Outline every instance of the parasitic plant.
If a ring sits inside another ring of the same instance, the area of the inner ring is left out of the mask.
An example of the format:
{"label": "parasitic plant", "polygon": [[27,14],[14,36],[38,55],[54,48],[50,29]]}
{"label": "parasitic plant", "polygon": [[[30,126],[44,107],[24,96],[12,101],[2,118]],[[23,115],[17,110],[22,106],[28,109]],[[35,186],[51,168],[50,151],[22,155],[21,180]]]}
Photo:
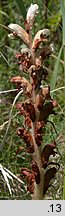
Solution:
{"label": "parasitic plant", "polygon": [[[26,178],[27,182],[27,187],[28,191],[32,194],[32,199],[35,200],[42,200],[47,190],[50,185],[50,180],[55,177],[56,171],[57,173],[56,163],[52,162],[49,162],[49,158],[52,154],[53,158],[57,152],[55,151],[56,147],[56,143],[54,140],[54,142],[50,144],[46,144],[42,150],[42,139],[44,134],[46,124],[48,120],[49,115],[54,114],[55,116],[55,109],[57,106],[57,102],[51,96],[50,89],[50,85],[44,85],[47,74],[47,71],[44,70],[43,65],[45,59],[48,59],[53,50],[52,46],[48,44],[48,39],[50,35],[50,30],[46,29],[42,29],[37,32],[34,37],[33,39],[32,34],[32,30],[35,20],[35,18],[38,13],[38,5],[36,4],[31,4],[31,5],[28,10],[25,23],[25,31],[22,27],[17,24],[13,24],[13,23],[8,26],[11,31],[11,34],[9,34],[9,37],[18,37],[23,41],[26,46],[26,47],[21,49],[21,52],[16,54],[16,58],[19,60],[20,70],[22,74],[22,76],[18,75],[11,78],[11,82],[17,85],[18,91],[22,90],[23,88],[24,102],[21,101],[17,103],[16,108],[19,109],[20,113],[23,117],[24,119],[23,126],[17,130],[17,133],[20,138],[23,139],[26,144],[25,150],[22,146],[18,149],[26,151],[30,154],[32,159],[31,164],[31,169],[25,168],[27,167],[22,167],[20,170],[21,177],[23,176]],[[51,164],[52,164],[51,168],[49,168],[50,163]],[[53,122],[52,125],[54,126]]]}

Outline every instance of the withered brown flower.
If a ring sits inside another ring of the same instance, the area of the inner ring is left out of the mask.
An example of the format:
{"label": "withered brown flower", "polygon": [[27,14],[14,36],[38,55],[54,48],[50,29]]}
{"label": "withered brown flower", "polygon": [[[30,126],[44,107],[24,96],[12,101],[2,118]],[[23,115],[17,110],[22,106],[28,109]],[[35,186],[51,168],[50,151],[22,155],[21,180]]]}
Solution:
{"label": "withered brown flower", "polygon": [[40,146],[42,142],[42,128],[45,126],[44,121],[40,121],[36,123],[35,132],[35,138],[37,146]]}
{"label": "withered brown flower", "polygon": [[41,110],[43,106],[46,99],[51,99],[50,92],[50,86],[46,86],[48,87],[43,87],[40,91],[39,89],[39,94],[37,94],[35,102],[35,106],[40,110]]}
{"label": "withered brown flower", "polygon": [[27,152],[32,153],[34,152],[34,143],[32,135],[23,127],[21,128],[19,128],[17,132],[20,137],[25,141],[26,145]]}
{"label": "withered brown flower", "polygon": [[45,145],[42,151],[41,156],[42,163],[44,168],[46,168],[46,166],[47,166],[50,155],[56,156],[55,155],[55,151],[54,150],[56,147],[56,143],[54,142],[55,143],[47,144]]}
{"label": "withered brown flower", "polygon": [[32,169],[35,175],[35,180],[38,185],[40,182],[40,173],[37,163],[34,161],[32,161]]}
{"label": "withered brown flower", "polygon": [[54,178],[57,171],[58,170],[54,167],[53,167],[48,170],[46,172],[44,176],[44,184],[43,195],[45,195],[45,194],[48,189],[50,185],[51,184],[49,184],[52,178]]}
{"label": "withered brown flower", "polygon": [[39,118],[40,121],[44,121],[46,123],[47,120],[50,114],[52,114],[56,115],[55,111],[54,110],[54,109],[56,105],[53,100],[49,102],[48,102],[42,107]]}
{"label": "withered brown flower", "polygon": [[34,105],[31,100],[27,100],[23,103],[22,104],[22,105],[24,109],[28,114],[29,112],[30,119],[34,122],[36,118],[35,109]]}
{"label": "withered brown flower", "polygon": [[17,85],[17,87],[22,88],[23,88],[24,92],[28,95],[26,96],[31,96],[32,92],[32,86],[26,78],[19,76],[15,76],[17,77],[12,77],[11,80],[12,83],[16,83]]}
{"label": "withered brown flower", "polygon": [[22,173],[27,180],[27,188],[29,192],[33,193],[34,191],[34,187],[35,177],[34,172],[30,170],[27,168],[22,168],[20,169],[21,175]]}

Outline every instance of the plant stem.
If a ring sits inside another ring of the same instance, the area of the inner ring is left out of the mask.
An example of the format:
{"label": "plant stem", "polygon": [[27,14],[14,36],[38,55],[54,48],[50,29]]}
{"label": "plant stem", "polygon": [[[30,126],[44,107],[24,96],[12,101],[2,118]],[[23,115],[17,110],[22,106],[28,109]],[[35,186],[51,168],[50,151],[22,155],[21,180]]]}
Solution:
{"label": "plant stem", "polygon": [[[32,199],[35,200],[43,200],[43,190],[44,176],[44,169],[42,168],[41,155],[41,147],[38,147],[35,140],[35,128],[36,124],[39,119],[39,112],[40,111],[36,110],[36,119],[34,123],[33,124],[31,133],[34,141],[34,149],[33,160],[37,163],[40,173],[40,183],[38,184],[37,185],[35,181],[35,185],[34,192]],[[35,101],[36,93],[34,89],[33,99],[35,103]]]}
{"label": "plant stem", "polygon": [[[39,120],[39,116],[40,112],[35,108],[36,115],[36,119],[34,123],[32,123],[31,135],[32,135],[34,143],[34,152],[32,157],[35,162],[36,162],[39,169],[40,175],[40,183],[38,184],[37,185],[35,181],[35,184],[34,191],[32,199],[35,200],[43,200],[43,189],[44,175],[44,169],[42,168],[41,153],[41,147],[38,147],[36,143],[35,136],[35,130],[36,124]],[[32,58],[33,66],[35,63],[35,54],[32,48],[32,34],[30,29],[29,33],[30,47]],[[38,92],[34,89],[33,88],[32,95],[32,101],[35,105],[36,97]],[[31,81],[31,75],[30,77],[30,83]]]}
{"label": "plant stem", "polygon": [[32,137],[33,135],[34,143],[34,149],[33,160],[36,161],[37,164],[40,172],[40,183],[38,184],[35,183],[35,185],[33,197],[32,199],[35,200],[42,200],[43,198],[43,189],[44,175],[44,171],[42,167],[41,156],[41,147],[38,147],[35,140],[35,126],[33,123]]}
{"label": "plant stem", "polygon": [[39,184],[36,184],[35,182],[35,188],[33,196],[33,200],[43,200],[43,186],[44,176],[44,172],[42,168],[41,167],[40,174],[40,179],[41,179]]}

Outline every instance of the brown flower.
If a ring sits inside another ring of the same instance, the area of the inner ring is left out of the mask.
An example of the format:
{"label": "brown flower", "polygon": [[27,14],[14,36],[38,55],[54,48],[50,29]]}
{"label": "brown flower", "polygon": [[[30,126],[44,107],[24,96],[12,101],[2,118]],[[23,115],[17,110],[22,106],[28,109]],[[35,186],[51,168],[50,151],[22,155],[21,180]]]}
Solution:
{"label": "brown flower", "polygon": [[40,173],[37,163],[34,161],[32,161],[32,169],[35,175],[35,180],[38,185],[40,182]]}
{"label": "brown flower", "polygon": [[50,155],[51,155],[55,156],[55,154],[54,150],[56,146],[56,143],[55,142],[50,144],[45,145],[45,148],[44,146],[43,150],[41,154],[41,158],[42,162],[44,168],[46,168]]}
{"label": "brown flower", "polygon": [[27,100],[23,103],[22,104],[22,105],[24,109],[28,114],[29,112],[29,115],[30,119],[34,122],[36,118],[35,112],[35,108],[33,102],[32,104],[31,100]]}
{"label": "brown flower", "polygon": [[27,180],[27,188],[29,192],[33,193],[34,191],[34,187],[35,177],[34,172],[30,170],[27,168],[21,168],[21,175],[22,173]]}
{"label": "brown flower", "polygon": [[35,132],[35,138],[37,146],[40,146],[42,142],[42,129],[44,126],[44,121],[40,121],[36,123]]}
{"label": "brown flower", "polygon": [[46,172],[44,176],[44,185],[43,194],[44,196],[49,187],[50,186],[49,183],[50,182],[52,178],[54,178],[57,171],[58,170],[54,167],[53,167],[48,170]]}
{"label": "brown flower", "polygon": [[36,53],[35,58],[36,56],[35,60],[35,64],[37,67],[41,67],[44,60],[49,56],[50,56],[50,55],[52,52],[52,50],[50,46],[45,46],[43,47],[38,49],[38,51]]}
{"label": "brown flower", "polygon": [[16,107],[18,107],[16,108],[20,110],[20,114],[24,115],[25,119],[25,124],[29,127],[31,128],[32,126],[32,120],[34,122],[36,118],[34,105],[33,102],[32,104],[30,100],[26,100],[25,102],[21,103],[22,102],[17,103]]}
{"label": "brown flower", "polygon": [[34,143],[32,135],[23,127],[21,128],[19,128],[17,132],[20,137],[24,140],[26,144],[27,152],[32,153],[34,152]]}
{"label": "brown flower", "polygon": [[38,93],[36,97],[35,106],[40,110],[41,110],[43,106],[46,99],[51,99],[50,92],[50,86],[48,86],[43,88],[39,91],[39,95]]}
{"label": "brown flower", "polygon": [[30,118],[28,113],[27,112],[25,119],[25,125],[30,128],[32,128],[32,122]]}
{"label": "brown flower", "polygon": [[11,80],[12,83],[16,83],[18,88],[23,88],[24,92],[28,95],[26,96],[31,96],[32,92],[32,86],[28,81],[26,78],[19,76],[15,76],[17,77],[12,77]]}
{"label": "brown flower", "polygon": [[33,89],[37,89],[35,88],[40,89],[41,81],[43,78],[42,79],[43,75],[45,78],[46,74],[45,72],[44,74],[44,71],[42,67],[35,65],[31,65],[31,66],[28,71],[31,77],[31,81]]}
{"label": "brown flower", "polygon": [[30,49],[26,48],[22,48],[24,49],[21,49],[21,53],[16,54],[16,58],[20,61],[18,62],[20,66],[20,68],[22,68],[22,71],[27,72],[28,72],[28,70],[32,63],[32,58],[31,54]]}
{"label": "brown flower", "polygon": [[55,115],[56,114],[54,110],[53,110],[56,106],[56,102],[55,104],[53,99],[52,101],[48,102],[42,107],[39,118],[40,121],[44,121],[46,124],[47,118],[48,118],[50,114],[54,114]]}

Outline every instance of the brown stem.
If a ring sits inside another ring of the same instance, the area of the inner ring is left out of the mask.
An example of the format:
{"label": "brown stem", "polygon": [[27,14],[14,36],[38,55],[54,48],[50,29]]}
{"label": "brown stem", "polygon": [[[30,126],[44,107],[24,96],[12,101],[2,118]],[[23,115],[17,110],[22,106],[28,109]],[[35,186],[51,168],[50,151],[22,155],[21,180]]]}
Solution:
{"label": "brown stem", "polygon": [[42,168],[40,171],[40,176],[41,180],[39,184],[36,184],[35,182],[35,187],[33,197],[32,199],[35,200],[43,200],[43,188],[44,176],[44,172]]}
{"label": "brown stem", "polygon": [[44,169],[42,168],[41,155],[41,147],[38,147],[35,140],[35,124],[33,124],[32,133],[31,131],[34,141],[34,149],[33,160],[36,161],[37,164],[40,172],[40,183],[38,184],[35,183],[34,193],[32,199],[35,200],[42,200],[43,198],[43,189],[44,175]]}
{"label": "brown stem", "polygon": [[[40,183],[38,184],[37,185],[35,181],[35,185],[34,192],[32,199],[35,200],[43,200],[43,191],[44,177],[44,169],[42,168],[41,153],[41,147],[38,147],[36,143],[35,136],[35,126],[37,122],[39,119],[39,114],[40,114],[38,110],[35,108],[36,112],[36,119],[34,123],[32,123],[31,135],[32,135],[34,143],[34,147],[33,160],[37,163],[40,173]],[[30,50],[31,50],[33,65],[35,62],[35,54],[33,50],[32,49],[32,40],[31,29],[29,32],[30,46]],[[36,90],[33,89],[32,96],[32,100],[34,103],[35,105],[35,101],[37,94]],[[30,83],[31,81],[31,76],[30,78]]]}
{"label": "brown stem", "polygon": [[[44,178],[44,169],[42,168],[41,153],[41,147],[38,147],[35,140],[35,127],[36,123],[39,119],[39,111],[36,110],[36,119],[34,123],[33,124],[31,133],[33,137],[34,143],[34,149],[33,160],[37,163],[40,173],[40,183],[38,184],[37,185],[35,181],[35,185],[34,192],[32,199],[35,200],[42,200],[43,198],[43,192]],[[34,92],[34,97],[33,95],[35,101],[35,90]]]}

